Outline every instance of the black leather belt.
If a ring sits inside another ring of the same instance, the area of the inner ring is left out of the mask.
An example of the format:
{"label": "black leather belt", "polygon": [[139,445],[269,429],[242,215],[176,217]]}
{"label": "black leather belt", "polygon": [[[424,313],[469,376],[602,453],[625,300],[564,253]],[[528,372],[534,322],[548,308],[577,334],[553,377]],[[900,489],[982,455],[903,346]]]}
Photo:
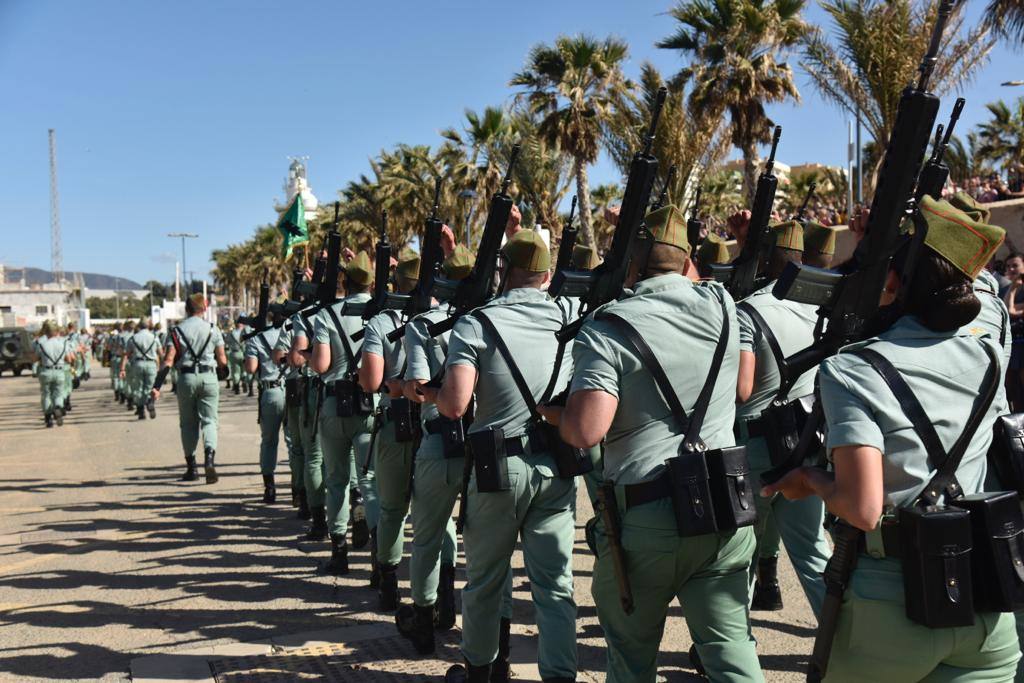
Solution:
{"label": "black leather belt", "polygon": [[671,484],[667,470],[654,479],[636,484],[628,484],[623,486],[627,509],[671,496]]}
{"label": "black leather belt", "polygon": [[203,365],[197,366],[184,366],[179,368],[179,373],[184,374],[202,374],[214,372],[215,368],[213,366]]}
{"label": "black leather belt", "polygon": [[259,388],[264,390],[273,388],[277,388],[282,386],[282,382],[283,381],[279,380],[274,381],[259,381]]}
{"label": "black leather belt", "polygon": [[428,434],[433,435],[444,433],[447,429],[446,425],[456,421],[440,415],[439,417],[428,420],[424,423],[425,430]]}

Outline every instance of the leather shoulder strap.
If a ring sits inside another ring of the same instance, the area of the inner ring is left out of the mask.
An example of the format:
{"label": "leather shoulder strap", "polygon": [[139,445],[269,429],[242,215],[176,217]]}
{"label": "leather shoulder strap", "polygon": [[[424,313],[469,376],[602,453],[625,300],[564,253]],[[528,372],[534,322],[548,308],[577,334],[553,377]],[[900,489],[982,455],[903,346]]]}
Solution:
{"label": "leather shoulder strap", "polygon": [[748,301],[743,301],[736,306],[747,314],[752,320],[754,325],[764,338],[775,361],[779,374],[780,382],[779,389],[774,400],[777,404],[787,401],[790,385],[788,367],[785,356],[782,351],[777,338],[764,318]]}
{"label": "leather shoulder strap", "polygon": [[354,370],[358,360],[357,352],[352,347],[349,341],[349,336],[345,331],[337,314],[334,310],[333,306],[327,306],[325,309],[330,317],[338,335],[342,342],[348,361],[348,371],[350,374]]}
{"label": "leather shoulder strap", "polygon": [[518,389],[532,416],[536,419],[542,418],[537,409],[537,402],[533,395],[531,390],[514,359],[507,345],[494,324],[481,308],[469,314],[479,320],[485,329],[493,338],[495,346],[507,366]]}

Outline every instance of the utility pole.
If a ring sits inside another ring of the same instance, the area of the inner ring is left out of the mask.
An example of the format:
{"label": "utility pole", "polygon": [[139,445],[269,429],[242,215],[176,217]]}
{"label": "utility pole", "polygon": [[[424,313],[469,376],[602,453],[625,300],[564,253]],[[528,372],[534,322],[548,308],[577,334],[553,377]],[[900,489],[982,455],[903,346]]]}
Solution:
{"label": "utility pole", "polygon": [[50,202],[51,206],[50,216],[51,238],[51,269],[54,280],[59,286],[63,280],[62,239],[59,212],[59,201],[57,181],[57,169],[55,129],[48,129],[49,147],[50,187]]}
{"label": "utility pole", "polygon": [[[191,238],[197,238],[200,236],[196,233],[177,232],[173,233],[168,233],[167,236],[173,238],[181,238],[182,252],[181,277],[183,285],[186,285],[185,278],[187,277],[187,273],[185,255],[185,240]],[[188,296],[189,294],[187,286],[185,288],[185,295]]]}

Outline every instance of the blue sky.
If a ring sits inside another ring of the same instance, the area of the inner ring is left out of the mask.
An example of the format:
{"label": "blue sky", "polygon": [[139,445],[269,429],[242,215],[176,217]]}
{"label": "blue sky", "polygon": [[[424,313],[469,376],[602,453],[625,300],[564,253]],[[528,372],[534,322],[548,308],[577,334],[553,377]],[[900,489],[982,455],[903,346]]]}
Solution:
{"label": "blue sky", "polygon": [[[673,30],[668,0],[469,2],[272,2],[264,0],[155,1],[0,0],[0,84],[7,95],[0,110],[0,178],[0,264],[50,267],[47,128],[57,129],[64,268],[145,279],[171,280],[180,242],[164,236],[171,231],[192,231],[202,235],[189,243],[189,268],[204,274],[211,249],[246,239],[256,225],[273,222],[289,155],[307,155],[311,185],[322,201],[331,201],[335,190],[367,169],[367,158],[396,143],[437,144],[439,129],[460,123],[464,109],[508,102],[512,92],[506,84],[533,45],[564,33],[615,34],[632,46],[628,74],[635,75],[646,59],[668,73],[683,65],[678,55],[652,46]],[[797,75],[804,105],[774,107],[770,113],[785,128],[778,158],[790,164],[806,162],[845,163],[846,116],[820,100],[803,74]],[[1022,56],[999,46],[985,72],[963,93],[968,99],[960,130],[986,118],[983,103],[1024,94],[1024,89],[999,88],[1000,81],[1024,77]],[[618,180],[617,170],[603,160],[592,172],[592,183]],[[823,12],[811,1],[807,18],[824,23]],[[974,0],[968,13],[976,17],[982,3]]]}

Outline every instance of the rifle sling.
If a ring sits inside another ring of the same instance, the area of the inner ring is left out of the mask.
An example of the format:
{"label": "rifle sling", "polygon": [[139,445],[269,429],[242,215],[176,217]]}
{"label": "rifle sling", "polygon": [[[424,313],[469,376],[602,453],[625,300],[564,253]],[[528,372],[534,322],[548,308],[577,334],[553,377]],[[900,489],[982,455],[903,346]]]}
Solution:
{"label": "rifle sling", "polygon": [[791,388],[789,368],[786,362],[786,356],[783,354],[777,338],[764,318],[748,301],[744,301],[736,306],[746,313],[752,320],[756,328],[765,340],[776,363],[780,379],[779,389],[773,401],[777,404],[785,403],[788,399],[788,394]]}
{"label": "rifle sling", "polygon": [[358,361],[358,358],[353,350],[349,341],[349,336],[344,329],[338,316],[332,305],[325,309],[330,317],[338,335],[341,341],[348,360],[347,374],[352,374]]}

